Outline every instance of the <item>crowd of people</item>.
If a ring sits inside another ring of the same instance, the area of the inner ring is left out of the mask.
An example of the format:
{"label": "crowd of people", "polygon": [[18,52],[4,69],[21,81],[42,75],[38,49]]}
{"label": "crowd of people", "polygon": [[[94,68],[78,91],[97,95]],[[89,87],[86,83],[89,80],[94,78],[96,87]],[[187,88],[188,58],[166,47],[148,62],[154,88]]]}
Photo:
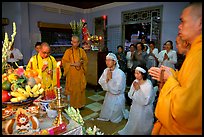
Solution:
{"label": "crowd of people", "polygon": [[[119,135],[151,134],[155,135],[160,134],[202,134],[202,3],[192,3],[185,8],[181,14],[178,35],[175,40],[178,53],[185,56],[185,60],[181,63],[182,65],[177,65],[178,59],[176,50],[173,50],[173,40],[166,40],[161,51],[157,49],[154,40],[144,44],[144,40],[139,41],[135,44],[131,44],[127,52],[124,51],[124,47],[120,45],[117,48],[117,53],[109,53],[105,60],[107,67],[99,78],[98,82],[106,93],[100,115],[97,120],[110,121],[114,123],[118,123],[124,118],[128,119],[125,127],[118,132]],[[87,82],[86,78],[88,59],[85,51],[79,47],[80,41],[79,36],[72,36],[71,42],[72,47],[66,50],[62,58],[62,66],[64,70],[62,75],[66,77],[65,94],[69,100],[70,106],[81,109],[85,106],[86,102],[85,90]],[[36,69],[41,76],[43,84],[48,88],[52,86],[56,86],[56,71],[57,63],[54,57],[50,55],[50,47],[48,43],[42,42],[35,45],[36,50],[27,65],[26,69]],[[16,62],[24,57],[22,54],[12,46],[10,55],[8,61],[9,63]],[[131,100],[129,114],[125,109],[125,90],[128,85],[130,88],[126,96]],[[157,90],[153,89],[162,81],[164,82],[158,95],[158,100],[156,104],[156,108],[154,108],[154,104],[157,94]],[[156,122],[154,122],[154,115],[156,118]]]}

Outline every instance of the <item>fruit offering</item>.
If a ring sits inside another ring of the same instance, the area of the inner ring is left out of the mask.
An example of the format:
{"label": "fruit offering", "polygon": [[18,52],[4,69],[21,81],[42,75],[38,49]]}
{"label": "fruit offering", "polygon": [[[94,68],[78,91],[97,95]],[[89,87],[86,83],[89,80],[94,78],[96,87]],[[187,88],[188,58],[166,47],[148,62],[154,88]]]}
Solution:
{"label": "fruit offering", "polygon": [[19,102],[27,100],[29,98],[35,98],[39,96],[44,93],[44,89],[42,86],[41,81],[42,81],[39,75],[38,71],[34,70],[24,70],[23,67],[16,68],[18,69],[9,68],[6,73],[2,74],[2,102]]}
{"label": "fruit offering", "polygon": [[2,90],[2,102],[6,102],[10,100],[12,98],[9,92],[5,90]]}

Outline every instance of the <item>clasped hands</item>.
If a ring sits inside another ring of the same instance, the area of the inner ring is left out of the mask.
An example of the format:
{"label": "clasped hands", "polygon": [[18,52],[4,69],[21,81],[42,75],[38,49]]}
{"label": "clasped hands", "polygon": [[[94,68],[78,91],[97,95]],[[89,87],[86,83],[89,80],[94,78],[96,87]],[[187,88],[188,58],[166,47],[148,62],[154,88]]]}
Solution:
{"label": "clasped hands", "polygon": [[139,90],[140,89],[140,85],[139,82],[134,81],[133,84],[133,86],[135,90]]}
{"label": "clasped hands", "polygon": [[12,52],[10,55],[10,58],[14,58],[14,56]]}
{"label": "clasped hands", "polygon": [[79,67],[82,66],[84,62],[82,58],[79,62],[72,63],[71,66]]}
{"label": "clasped hands", "polygon": [[109,80],[112,79],[112,71],[109,69],[108,68],[106,81],[108,83]]}
{"label": "clasped hands", "polygon": [[163,81],[165,81],[169,78],[168,77],[173,75],[171,71],[170,72],[170,67],[167,67],[162,65],[159,69],[159,67],[151,67],[148,71],[150,76],[151,74],[152,78],[153,79],[159,81],[161,81],[160,77],[161,79],[161,70],[164,70]]}
{"label": "clasped hands", "polygon": [[169,58],[167,54],[165,52],[164,57],[163,61],[164,60],[169,60]]}
{"label": "clasped hands", "polygon": [[[48,64],[44,64],[42,68],[42,72],[46,70],[48,68]],[[53,71],[49,69],[46,71],[48,74],[48,75],[52,75]]]}

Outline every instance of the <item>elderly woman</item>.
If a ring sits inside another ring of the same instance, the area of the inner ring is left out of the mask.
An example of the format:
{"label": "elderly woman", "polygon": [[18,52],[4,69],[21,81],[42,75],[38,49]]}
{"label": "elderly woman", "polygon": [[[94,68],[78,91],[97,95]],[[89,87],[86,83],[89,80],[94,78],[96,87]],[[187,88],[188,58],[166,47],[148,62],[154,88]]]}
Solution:
{"label": "elderly woman", "polygon": [[106,63],[107,67],[104,71],[99,79],[99,82],[98,82],[102,87],[104,91],[107,91],[105,96],[103,104],[100,115],[98,119],[98,120],[109,121],[109,120],[114,123],[118,123],[123,119],[125,110],[125,98],[124,94],[126,86],[126,76],[124,72],[120,69],[119,68],[118,61],[116,55],[112,53],[109,53],[106,57]]}
{"label": "elderly woman", "polygon": [[156,93],[154,92],[152,84],[150,80],[148,79],[147,78],[147,68],[144,66],[137,66],[135,70],[135,75],[136,79],[134,80],[128,93],[129,98],[132,99],[132,104],[130,108],[129,118],[128,121],[123,129],[118,132],[121,135],[138,135],[138,134],[142,135],[146,135],[151,134],[151,131],[153,127],[154,116],[153,111],[153,104],[155,97]]}

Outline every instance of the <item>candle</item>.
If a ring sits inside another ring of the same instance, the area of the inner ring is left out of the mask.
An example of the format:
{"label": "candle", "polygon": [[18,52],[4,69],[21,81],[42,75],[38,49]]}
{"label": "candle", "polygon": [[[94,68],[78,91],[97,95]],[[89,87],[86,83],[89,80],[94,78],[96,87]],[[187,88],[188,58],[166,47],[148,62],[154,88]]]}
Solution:
{"label": "candle", "polygon": [[33,68],[33,58],[31,58],[30,63],[30,67],[32,71]]}
{"label": "candle", "polygon": [[61,61],[60,61],[58,62],[57,63],[57,69],[56,67],[57,71],[56,69],[57,77],[57,88],[60,88],[60,67]]}

